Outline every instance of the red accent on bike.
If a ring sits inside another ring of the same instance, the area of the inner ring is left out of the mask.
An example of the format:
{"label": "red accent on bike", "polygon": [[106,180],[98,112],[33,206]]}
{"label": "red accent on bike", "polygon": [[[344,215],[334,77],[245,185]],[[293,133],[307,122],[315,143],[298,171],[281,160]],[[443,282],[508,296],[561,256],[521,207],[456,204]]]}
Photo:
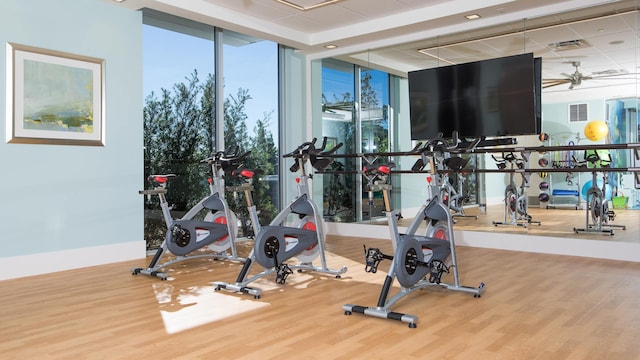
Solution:
{"label": "red accent on bike", "polygon": [[378,167],[378,171],[387,175],[390,173],[390,167],[385,165],[382,165]]}
{"label": "red accent on bike", "polygon": [[164,176],[152,175],[153,176],[149,176],[149,180],[154,181],[158,183],[164,183],[168,181],[168,177]]}
{"label": "red accent on bike", "polygon": [[426,179],[429,184],[432,182],[432,177],[431,176],[427,176]]}
{"label": "red accent on bike", "polygon": [[[227,219],[225,216],[221,216],[214,219],[214,223],[221,224],[227,224]],[[228,235],[224,235],[226,236],[223,236],[215,242],[219,243],[224,242],[228,237]]]}
{"label": "red accent on bike", "polygon": [[[313,231],[317,231],[315,230],[317,229],[314,222],[309,221],[305,223],[304,223],[302,227],[302,229]],[[313,245],[304,250],[308,251],[311,250],[317,246],[317,244],[315,244]]]}
{"label": "red accent on bike", "polygon": [[447,240],[446,232],[444,230],[438,229],[433,236],[434,238],[443,240]]}
{"label": "red accent on bike", "polygon": [[300,181],[301,181],[299,177],[298,177],[295,179],[296,183],[300,183]]}
{"label": "red accent on bike", "polygon": [[212,178],[208,178],[207,180],[210,185],[213,184],[213,179]]}
{"label": "red accent on bike", "polygon": [[254,176],[255,172],[250,170],[245,169],[240,172],[241,176],[248,178],[252,178]]}

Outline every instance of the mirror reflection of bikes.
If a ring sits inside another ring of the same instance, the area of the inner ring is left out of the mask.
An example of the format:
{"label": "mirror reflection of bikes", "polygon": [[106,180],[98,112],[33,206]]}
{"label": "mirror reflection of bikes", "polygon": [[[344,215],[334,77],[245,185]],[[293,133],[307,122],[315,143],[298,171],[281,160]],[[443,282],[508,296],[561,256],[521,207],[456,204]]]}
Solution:
{"label": "mirror reflection of bikes", "polygon": [[[509,182],[505,189],[504,204],[505,202],[504,213],[504,221],[501,222],[493,221],[493,226],[504,225],[510,225],[526,227],[531,224],[541,225],[540,221],[534,221],[528,211],[527,189],[530,185],[530,173],[521,172],[527,167],[528,157],[523,153],[518,157],[512,152],[508,152],[498,159],[495,155],[491,155],[495,162],[498,169],[503,170],[509,168]],[[519,172],[522,177],[519,188],[516,184],[515,179],[516,172]]]}
{"label": "mirror reflection of bikes", "polygon": [[[586,222],[584,228],[574,228],[574,233],[609,233],[611,236],[615,234],[614,228],[626,230],[626,226],[622,225],[615,225],[611,223],[615,218],[615,211],[609,208],[609,202],[607,198],[607,189],[609,182],[609,174],[606,170],[609,166],[611,162],[611,156],[607,151],[606,158],[602,158],[601,154],[597,151],[586,151],[584,162],[578,164],[580,167],[593,167],[591,185],[586,191],[585,198],[587,203],[586,214]],[[601,187],[598,186],[598,172],[602,172],[602,176]]]}

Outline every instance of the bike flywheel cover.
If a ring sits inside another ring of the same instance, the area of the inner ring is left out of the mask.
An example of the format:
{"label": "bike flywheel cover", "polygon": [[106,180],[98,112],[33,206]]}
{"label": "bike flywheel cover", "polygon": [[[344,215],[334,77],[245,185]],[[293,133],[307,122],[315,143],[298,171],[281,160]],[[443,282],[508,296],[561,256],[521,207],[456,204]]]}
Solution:
{"label": "bike flywheel cover", "polygon": [[424,253],[418,241],[411,237],[405,237],[397,250],[394,261],[396,266],[395,270],[396,276],[400,285],[406,288],[413,286],[425,277],[429,271],[428,267],[418,264],[424,261]]}
{"label": "bike flywheel cover", "polygon": [[[320,253],[320,247],[317,242],[314,245],[306,249],[296,256],[297,259],[304,263],[310,263],[318,257]],[[295,226],[295,227],[316,232],[317,228],[317,224],[312,216],[304,216]]]}

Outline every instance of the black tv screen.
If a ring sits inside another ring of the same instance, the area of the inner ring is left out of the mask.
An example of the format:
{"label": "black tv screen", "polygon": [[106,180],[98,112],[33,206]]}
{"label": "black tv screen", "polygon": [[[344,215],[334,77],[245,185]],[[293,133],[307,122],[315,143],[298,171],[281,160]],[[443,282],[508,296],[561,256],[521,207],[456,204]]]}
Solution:
{"label": "black tv screen", "polygon": [[535,105],[536,127],[536,134],[541,134],[542,132],[542,95],[542,58],[538,57],[539,58],[534,58],[534,77]]}
{"label": "black tv screen", "polygon": [[415,71],[408,73],[410,109],[411,138],[415,140],[431,139],[441,134],[445,137],[451,137],[455,130],[461,138],[495,137],[537,134],[541,131],[539,123],[540,104],[536,97],[540,95],[540,90],[536,91],[535,83],[539,81],[535,75],[534,56],[530,53],[513,56]]}

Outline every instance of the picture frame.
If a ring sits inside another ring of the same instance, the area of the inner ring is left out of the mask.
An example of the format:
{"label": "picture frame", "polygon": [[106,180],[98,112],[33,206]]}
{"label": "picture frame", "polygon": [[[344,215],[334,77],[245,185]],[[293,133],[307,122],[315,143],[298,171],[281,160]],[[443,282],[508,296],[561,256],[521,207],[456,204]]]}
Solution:
{"label": "picture frame", "polygon": [[91,57],[11,43],[7,43],[7,99],[6,134],[8,143],[104,146],[105,112],[104,87],[104,60]]}

